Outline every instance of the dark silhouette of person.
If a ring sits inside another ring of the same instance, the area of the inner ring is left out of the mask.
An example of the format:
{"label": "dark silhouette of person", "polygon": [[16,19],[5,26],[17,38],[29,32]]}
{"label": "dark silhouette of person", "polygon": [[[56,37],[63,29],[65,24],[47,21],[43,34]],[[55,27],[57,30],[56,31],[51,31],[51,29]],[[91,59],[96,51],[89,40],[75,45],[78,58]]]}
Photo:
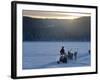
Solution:
{"label": "dark silhouette of person", "polygon": [[90,50],[88,50],[89,56],[90,54]]}
{"label": "dark silhouette of person", "polygon": [[67,56],[65,52],[64,46],[63,45],[60,51],[60,61],[64,63],[67,63]]}
{"label": "dark silhouette of person", "polygon": [[75,60],[77,60],[77,50],[74,54]]}
{"label": "dark silhouette of person", "polygon": [[62,49],[60,51],[60,55],[64,55],[65,53],[64,46],[62,46]]}
{"label": "dark silhouette of person", "polygon": [[71,55],[71,60],[73,60],[73,53],[71,53],[71,54],[70,57]]}
{"label": "dark silhouette of person", "polygon": [[73,60],[73,53],[70,51],[72,50],[68,51],[68,59]]}
{"label": "dark silhouette of person", "polygon": [[70,59],[70,51],[68,51],[68,59]]}

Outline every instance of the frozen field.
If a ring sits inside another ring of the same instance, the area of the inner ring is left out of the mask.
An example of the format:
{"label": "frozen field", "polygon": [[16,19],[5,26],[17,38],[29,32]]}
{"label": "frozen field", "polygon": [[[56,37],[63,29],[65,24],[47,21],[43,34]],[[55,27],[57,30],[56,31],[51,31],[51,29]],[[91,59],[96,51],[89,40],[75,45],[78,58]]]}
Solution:
{"label": "frozen field", "polygon": [[[88,51],[90,48],[90,43],[88,42],[62,42],[64,43],[60,42],[23,42],[23,62],[22,60],[23,64],[23,69],[33,69],[48,68],[52,68],[67,67],[73,67],[84,66],[88,66],[92,65],[90,63],[91,58],[90,60],[90,56],[88,52]],[[65,48],[66,54],[68,50],[72,49],[72,51],[78,51],[78,56],[76,61],[74,60],[68,60],[68,63],[65,63],[57,64],[57,60],[59,59],[59,54],[60,54],[59,52],[62,46],[66,47]]]}

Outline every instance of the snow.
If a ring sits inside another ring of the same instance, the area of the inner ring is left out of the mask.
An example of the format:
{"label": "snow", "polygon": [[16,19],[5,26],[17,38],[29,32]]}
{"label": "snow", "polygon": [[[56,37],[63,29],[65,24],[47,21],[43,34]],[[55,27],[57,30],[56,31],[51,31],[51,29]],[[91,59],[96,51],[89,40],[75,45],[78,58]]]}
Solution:
{"label": "snow", "polygon": [[[23,61],[22,59],[23,65],[22,63],[23,69],[35,69],[48,68],[52,68],[67,67],[77,67],[88,66],[92,65],[89,63],[91,63],[90,61],[91,59],[90,60],[91,57],[88,52],[88,51],[90,48],[90,42],[23,42]],[[60,54],[59,52],[62,46],[64,46],[66,52],[66,54],[68,50],[69,50],[73,51],[71,52],[78,51],[77,60],[73,59],[75,60],[68,60],[68,63],[65,63],[57,64],[57,62],[59,59],[59,54]]]}

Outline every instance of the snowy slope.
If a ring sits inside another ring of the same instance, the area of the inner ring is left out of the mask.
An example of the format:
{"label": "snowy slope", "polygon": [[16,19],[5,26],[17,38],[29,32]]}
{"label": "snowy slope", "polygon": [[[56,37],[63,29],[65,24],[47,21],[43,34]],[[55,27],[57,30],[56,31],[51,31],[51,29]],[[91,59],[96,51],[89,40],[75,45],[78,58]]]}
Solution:
{"label": "snowy slope", "polygon": [[[71,67],[86,66],[90,66],[90,56],[88,52],[88,51],[90,48],[90,43],[88,42],[62,42],[64,43],[60,42],[24,42],[23,45],[23,69],[33,69],[48,68],[52,68],[67,67]],[[72,49],[73,53],[74,51],[78,51],[78,55],[77,60],[68,60],[68,63],[65,63],[57,64],[57,60],[59,59],[59,52],[62,46],[66,47],[65,48],[66,54],[68,50]]]}

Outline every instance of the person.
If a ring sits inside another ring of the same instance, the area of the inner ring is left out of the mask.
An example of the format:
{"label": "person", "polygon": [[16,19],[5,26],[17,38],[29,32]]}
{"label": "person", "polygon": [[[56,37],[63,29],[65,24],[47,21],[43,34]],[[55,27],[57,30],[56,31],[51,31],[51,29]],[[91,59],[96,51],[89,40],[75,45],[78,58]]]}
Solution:
{"label": "person", "polygon": [[73,60],[73,53],[70,53],[71,60]]}
{"label": "person", "polygon": [[72,50],[71,48],[68,52],[68,59],[73,60],[73,55]]}
{"label": "person", "polygon": [[67,63],[67,56],[65,52],[64,46],[63,45],[60,51],[60,62]]}
{"label": "person", "polygon": [[68,59],[72,59],[70,57],[70,51],[68,51]]}
{"label": "person", "polygon": [[90,54],[90,50],[88,50],[89,56]]}
{"label": "person", "polygon": [[62,49],[60,51],[60,55],[64,55],[65,53],[64,46],[62,46]]}
{"label": "person", "polygon": [[74,54],[75,60],[77,60],[77,52],[76,50]]}

